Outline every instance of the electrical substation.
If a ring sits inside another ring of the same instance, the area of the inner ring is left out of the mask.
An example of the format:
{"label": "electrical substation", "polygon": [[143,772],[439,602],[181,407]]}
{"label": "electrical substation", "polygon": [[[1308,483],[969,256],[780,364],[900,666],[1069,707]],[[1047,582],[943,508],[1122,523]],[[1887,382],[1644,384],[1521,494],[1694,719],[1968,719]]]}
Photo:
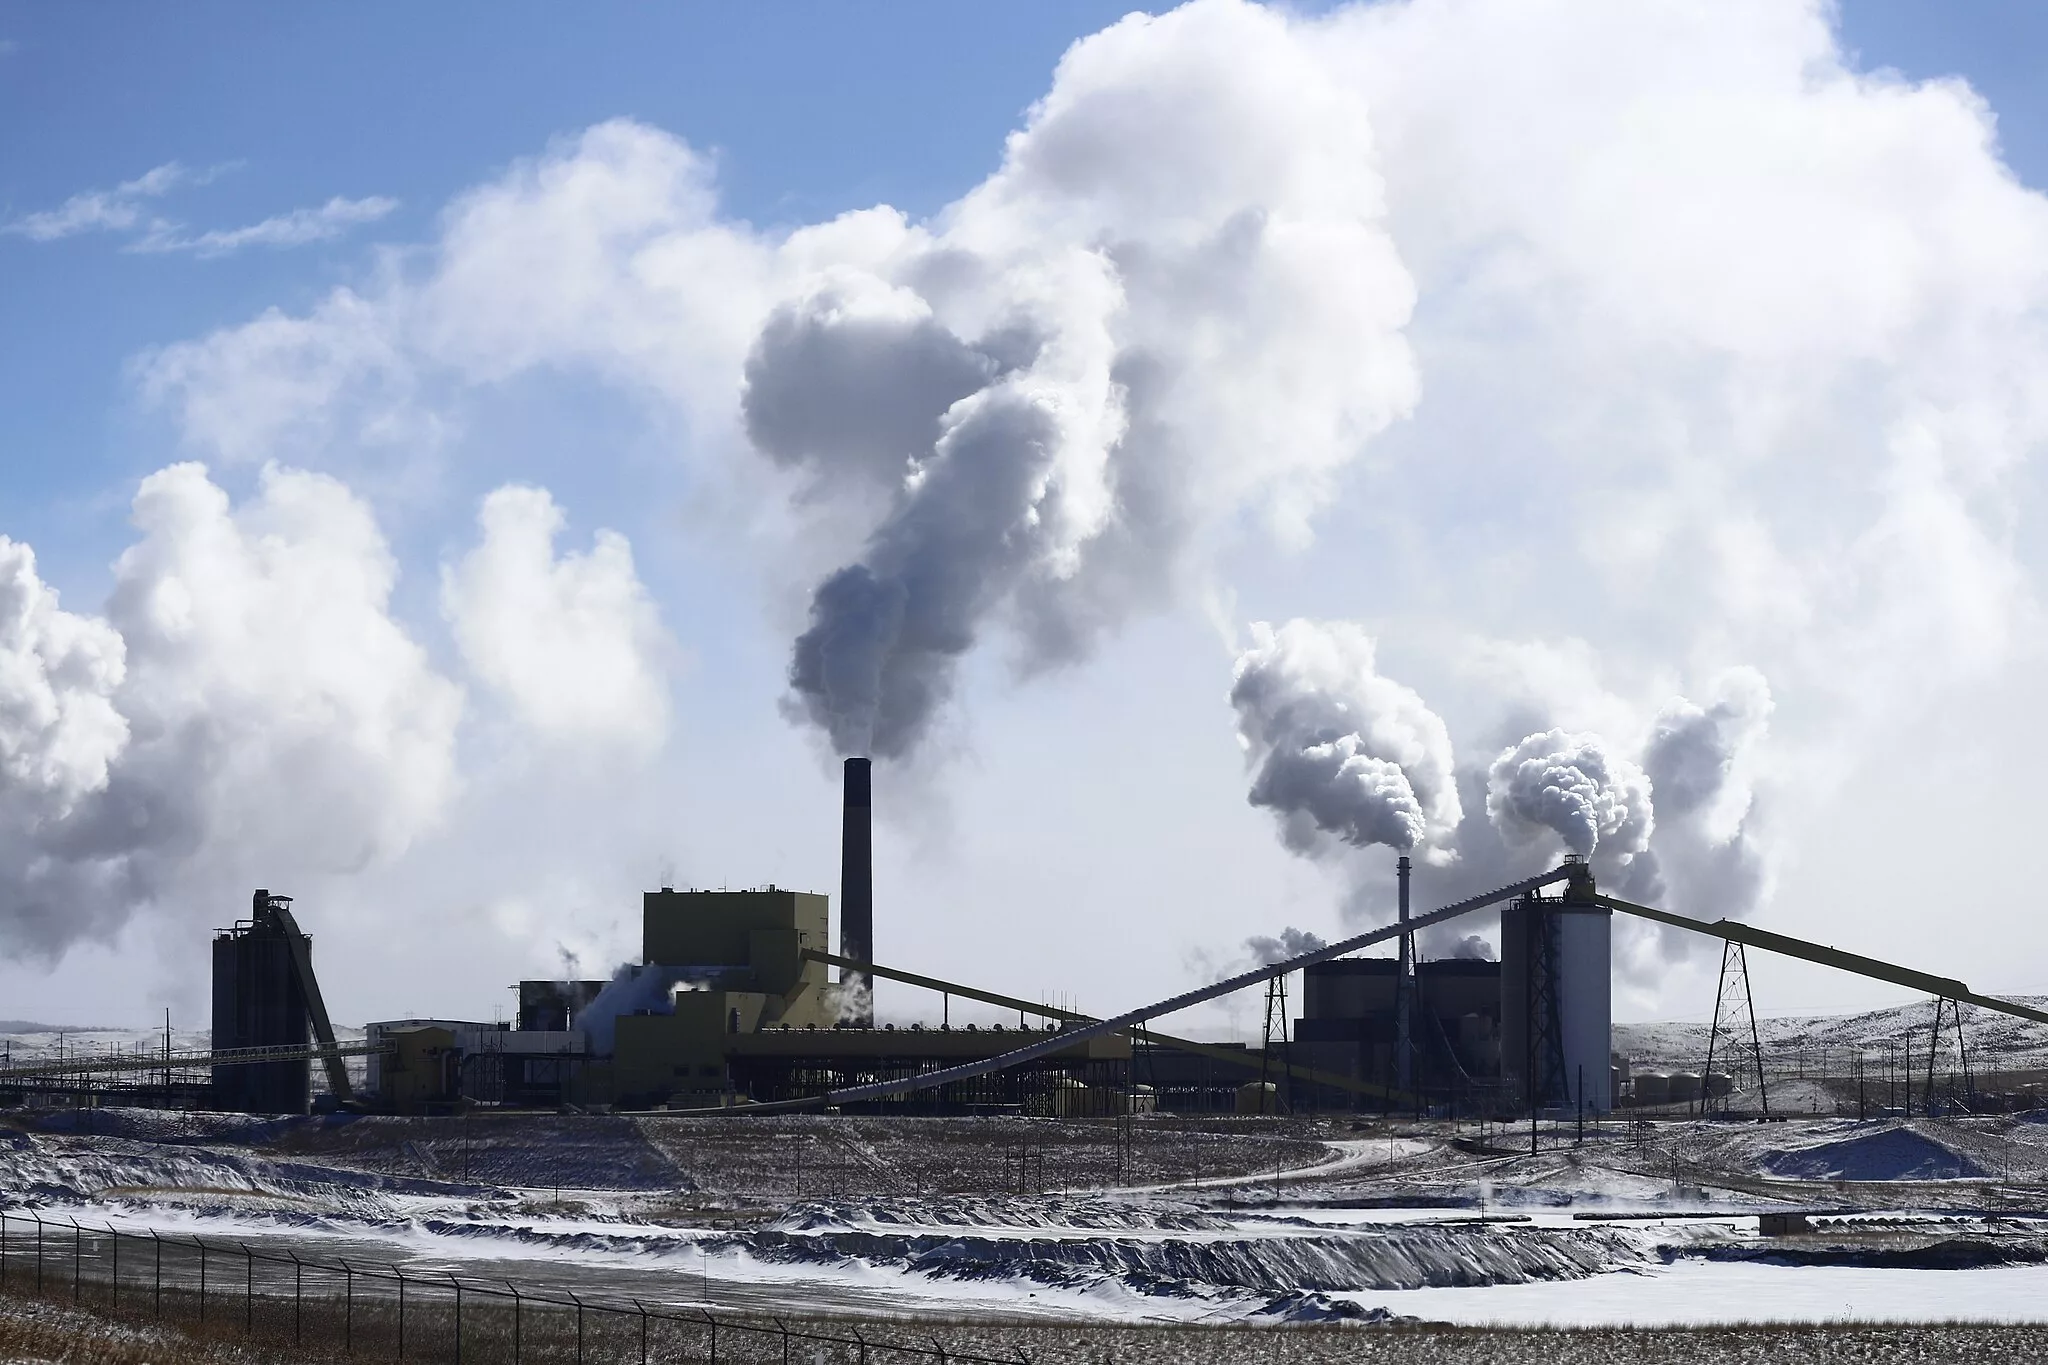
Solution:
{"label": "electrical substation", "polygon": [[[0,1065],[0,1094],[273,1113],[326,1109],[443,1115],[478,1107],[575,1111],[1005,1113],[1075,1118],[1177,1113],[1376,1112],[1462,1118],[1735,1111],[1734,1095],[1768,1115],[1769,1081],[1748,982],[1748,947],[1801,958],[1923,992],[1936,1003],[1922,1087],[1908,1086],[1908,1106],[1980,1106],[1962,1028],[1961,1004],[2046,1023],[2048,1013],[1973,992],[1963,983],[1724,920],[1710,923],[1602,895],[1588,864],[1570,856],[1550,872],[1419,915],[1410,912],[1410,859],[1398,859],[1399,913],[1395,923],[1107,1020],[877,963],[872,864],[872,768],[865,757],[844,762],[840,925],[834,952],[829,897],[775,886],[715,891],[663,887],[643,894],[641,958],[606,980],[523,980],[515,1019],[501,1024],[440,1017],[370,1022],[359,1041],[337,1038],[290,897],[255,891],[250,914],[214,940],[211,1048],[126,1054]],[[1713,1026],[1700,1072],[1636,1071],[1611,1049],[1611,948],[1617,912],[1708,936],[1723,944]],[[1262,1036],[1256,1045],[1205,1043],[1156,1031],[1152,1020],[1236,991],[1266,991]],[[1416,932],[1487,907],[1500,907],[1500,958],[1416,959]],[[876,1025],[872,989],[877,978],[923,989],[939,1006],[937,1021]],[[954,997],[1016,1012],[1015,1024],[952,1024]],[[1394,956],[1357,955],[1385,943]]]}

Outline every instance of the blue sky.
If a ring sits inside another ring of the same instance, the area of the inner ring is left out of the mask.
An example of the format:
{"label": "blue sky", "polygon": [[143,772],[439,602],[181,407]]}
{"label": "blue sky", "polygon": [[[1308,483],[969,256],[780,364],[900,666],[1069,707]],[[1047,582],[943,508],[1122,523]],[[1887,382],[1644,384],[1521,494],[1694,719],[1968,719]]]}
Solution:
{"label": "blue sky", "polygon": [[[718,221],[780,243],[790,231],[882,203],[931,220],[1005,167],[1006,140],[1073,44],[1116,21],[1125,4],[594,6],[0,6],[0,534],[34,546],[41,578],[77,613],[98,613],[140,481],[188,456],[204,458],[237,504],[260,498],[264,458],[333,473],[373,512],[400,572],[391,615],[471,701],[457,738],[459,778],[432,832],[368,871],[307,871],[334,897],[442,899],[504,938],[452,1005],[365,985],[352,1013],[482,1012],[485,989],[550,964],[557,936],[482,873],[502,847],[545,838],[547,801],[583,812],[557,860],[512,858],[503,882],[556,885],[563,903],[622,895],[657,866],[700,880],[831,882],[829,757],[782,685],[811,589],[873,528],[832,500],[873,510],[840,485],[794,492],[766,460],[717,463],[717,417],[646,380],[628,342],[615,357],[553,354],[503,367],[434,352],[406,373],[402,416],[451,433],[439,444],[362,438],[357,394],[332,405],[348,432],[317,448],[281,443],[237,465],[167,404],[144,397],[151,356],[322,310],[337,289],[392,316],[426,293],[464,197],[505,182],[509,167],[592,159],[579,137],[608,119],[715,158]],[[1267,528],[1287,517],[1247,493],[1166,554],[1188,553],[1073,658],[1033,654],[1013,616],[985,628],[940,719],[964,758],[905,768],[902,802],[913,813],[885,838],[924,956],[912,964],[985,975],[989,947],[1018,915],[1048,913],[1041,861],[1113,901],[1164,946],[1144,986],[1178,984],[1278,926],[1244,905],[1332,933],[1377,903],[1340,859],[1294,857],[1247,802],[1225,704],[1236,649],[1252,619],[1354,619],[1377,640],[1379,665],[1417,688],[1451,721],[1462,765],[1513,744],[1525,729],[1651,731],[1669,693],[1706,701],[1731,668],[1770,676],[1775,749],[1759,750],[1758,808],[1784,812],[1769,853],[1781,920],[1867,943],[1868,952],[1910,943],[1913,897],[1845,879],[1869,863],[1868,848],[1920,835],[1889,807],[1847,817],[1831,795],[1886,771],[1870,733],[1924,734],[1948,769],[1941,782],[2022,791],[2001,766],[2034,642],[2032,533],[2007,513],[2039,502],[2018,436],[1958,462],[1969,552],[1939,553],[1964,599],[1976,582],[2011,586],[2012,606],[1956,645],[1926,623],[1953,612],[1870,580],[1825,583],[1809,621],[1841,611],[1869,629],[1810,651],[1783,617],[1757,605],[1781,584],[1725,583],[1697,612],[1636,599],[1630,581],[1665,582],[1644,539],[1624,532],[1583,548],[1587,567],[1545,592],[1541,555],[1517,559],[1498,534],[1564,486],[1671,546],[1754,535],[1789,578],[1802,515],[1837,549],[1942,531],[1882,512],[1830,526],[1892,486],[1785,452],[1873,437],[1829,398],[1779,396],[1796,414],[1767,457],[1742,444],[1768,406],[1715,408],[1717,385],[1783,354],[1695,298],[1669,304],[1723,359],[1646,378],[1620,323],[1544,339],[1545,308],[1485,294],[1491,239],[1448,237],[1488,212],[1548,252],[1563,281],[1583,263],[1502,193],[1430,184],[1416,119],[1470,117],[1469,151],[1515,120],[1436,110],[1386,54],[1433,49],[1430,25],[1301,25],[1304,46],[1354,47],[1386,146],[1390,239],[1420,293],[1402,340],[1365,358],[1389,387],[1355,419],[1363,451],[1286,484],[1312,508],[1305,531]],[[444,578],[477,544],[479,503],[509,483],[544,485],[564,516],[563,555],[591,553],[593,592],[638,586],[660,623],[628,621],[672,710],[650,768],[618,783],[640,808],[599,819],[606,781],[562,775],[522,739],[518,711],[448,604]],[[2048,187],[2048,15],[2039,6],[1847,0],[1838,9],[1847,64],[1914,82],[1959,77],[1991,106],[2005,168],[2030,188]],[[190,992],[151,956],[149,919],[53,964],[25,955],[0,981],[47,1015],[117,979],[152,1000]],[[1913,198],[1916,141],[1875,131],[1869,177],[1814,210],[1816,232],[1890,213],[1881,190],[1894,163]],[[1891,657],[1980,657],[1969,673],[1904,683],[1865,714],[1808,673],[1885,668]],[[2029,809],[2014,800],[1953,836],[1985,870],[1973,886],[1987,902],[2018,886],[1993,855]],[[1672,507],[1714,485],[1699,467],[1770,468],[1712,528],[1682,527]],[[1027,992],[1082,989],[1107,1006],[1123,984],[1094,968],[1077,985],[1049,949],[990,985]],[[38,237],[24,228],[81,195],[109,192],[128,225]],[[1556,6],[1559,60],[1599,47],[1599,0]],[[1711,131],[1673,137],[1670,170],[1691,185],[1719,164]],[[1960,294],[2009,267],[1949,226]],[[1641,261],[1634,298],[1676,297],[1693,262]],[[1865,1002],[1822,977],[1788,977],[1781,1006]],[[1890,307],[1881,272],[1818,294],[1826,307]],[[1560,411],[1540,392],[1548,381],[1611,389],[1611,402]],[[599,527],[630,540],[634,578],[604,578]],[[1931,101],[1903,117],[1940,147],[1956,102]],[[1639,967],[1637,1010],[1687,1012],[1644,981],[1698,964]],[[1887,909],[1866,923],[1820,905],[1848,885]],[[1792,42],[1753,6],[1730,46]],[[1657,62],[1668,34],[1630,34],[1615,64]],[[1386,357],[1411,345],[1421,367],[1419,410]],[[1810,202],[1797,191],[1729,219],[1767,223]],[[1693,219],[1646,224],[1621,253],[1658,237],[1676,241]],[[1914,358],[1844,361],[1845,386]],[[1535,354],[1572,356],[1565,378],[1515,366]],[[1192,847],[1233,860],[1216,879],[1185,865]],[[1720,263],[1740,272],[1760,253],[1734,233]],[[1524,154],[1471,157],[1505,180]],[[671,837],[652,808],[668,802],[688,832]]]}

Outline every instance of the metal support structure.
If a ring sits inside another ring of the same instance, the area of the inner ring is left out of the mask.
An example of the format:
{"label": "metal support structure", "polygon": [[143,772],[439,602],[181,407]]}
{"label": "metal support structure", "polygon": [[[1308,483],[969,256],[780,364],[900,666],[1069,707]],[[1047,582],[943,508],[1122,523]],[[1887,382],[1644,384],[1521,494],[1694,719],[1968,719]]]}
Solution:
{"label": "metal support structure", "polygon": [[[1079,1023],[1095,1023],[1098,1017],[1052,1005],[1033,1002],[995,992],[874,963],[857,962],[822,950],[807,948],[801,952],[802,958],[920,987],[947,996],[953,994],[1044,1018]],[[1185,1052],[1233,1067],[1249,1070],[1260,1069],[1264,1065],[1245,1048],[1226,1048],[1140,1027],[1127,1030],[1134,1042],[1148,1042],[1170,1051]],[[1293,1081],[1334,1088],[1403,1105],[1412,1098],[1396,1090],[1290,1061],[1282,1069]]]}
{"label": "metal support structure", "polygon": [[1395,985],[1395,1021],[1396,1027],[1394,1087],[1403,1092],[1412,1092],[1414,1051],[1412,1033],[1415,998],[1413,935],[1409,930],[1411,860],[1402,854],[1397,861],[1398,922],[1401,930],[1398,940],[1398,961]]}
{"label": "metal support structure", "polygon": [[[1398,925],[1369,931],[1274,964],[1265,965],[1133,1010],[1070,1029],[997,1056],[893,1080],[839,1088],[791,1102],[686,1112],[732,1115],[743,1112],[755,1115],[871,1101],[934,1088],[1030,1062],[1099,1037],[1130,1032],[1131,1028],[1262,983],[1270,978],[1343,956],[1399,936],[1404,930]],[[1581,867],[1560,867],[1451,904],[1412,919],[1406,929],[1413,932],[1583,874]]]}
{"label": "metal support structure", "polygon": [[1559,979],[1559,924],[1550,903],[1532,894],[1522,901],[1527,920],[1528,950],[1525,956],[1528,975],[1525,998],[1527,1003],[1525,1075],[1526,1097],[1532,1117],[1543,1108],[1570,1104],[1570,1089],[1565,1067]]}
{"label": "metal support structure", "polygon": [[1263,1023],[1259,1099],[1260,1112],[1265,1112],[1268,1092],[1274,1096],[1276,1112],[1288,1112],[1292,1106],[1282,1103],[1282,1088],[1276,1084],[1271,1092],[1267,1091],[1269,1068],[1277,1046],[1284,1079],[1291,1075],[1291,1069],[1287,1067],[1287,1021],[1288,999],[1286,974],[1269,978]]}
{"label": "metal support structure", "polygon": [[[1747,1057],[1741,1060],[1754,1067],[1762,1113],[1767,1116],[1770,1111],[1759,1034],[1746,958],[1746,944],[1724,939],[1724,949],[1705,1067],[1702,1073],[1701,1113],[1707,1113],[1712,1107],[1712,1075],[1718,1046],[1724,1032],[1730,1035],[1731,1048],[1744,1048],[1743,1035],[1747,1035]],[[1724,1114],[1728,1109],[1732,1094],[1721,1105]],[[1739,978],[1739,999],[1732,985]]]}
{"label": "metal support structure", "polygon": [[1933,1026],[1930,1035],[1926,1085],[1924,1093],[1924,1110],[1931,1117],[1934,1112],[1936,1089],[1936,1069],[1940,1054],[1943,1019],[1945,1012],[1951,1020],[1962,1089],[1960,1096],[1956,1092],[1957,1073],[1950,1073],[1950,1100],[1967,1109],[1974,1104],[1974,1084],[1966,1048],[1960,1012],[1961,1002],[1955,998],[1937,996],[1934,1002]]}

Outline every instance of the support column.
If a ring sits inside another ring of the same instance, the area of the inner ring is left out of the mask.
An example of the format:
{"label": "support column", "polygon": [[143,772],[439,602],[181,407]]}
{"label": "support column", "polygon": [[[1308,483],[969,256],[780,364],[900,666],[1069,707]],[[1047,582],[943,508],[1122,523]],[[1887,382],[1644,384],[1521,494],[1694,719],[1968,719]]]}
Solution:
{"label": "support column", "polygon": [[1396,1039],[1395,1052],[1395,1088],[1405,1093],[1413,1093],[1412,1020],[1414,1000],[1412,935],[1405,928],[1410,919],[1410,880],[1411,860],[1403,854],[1397,861],[1398,897],[1398,917],[1403,929],[1398,940],[1398,967],[1395,988]]}

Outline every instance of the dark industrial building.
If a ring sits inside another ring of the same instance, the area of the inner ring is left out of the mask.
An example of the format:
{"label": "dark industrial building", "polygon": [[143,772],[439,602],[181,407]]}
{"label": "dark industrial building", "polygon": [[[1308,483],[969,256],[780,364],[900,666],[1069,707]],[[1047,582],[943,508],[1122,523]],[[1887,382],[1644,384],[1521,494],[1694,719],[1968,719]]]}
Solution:
{"label": "dark industrial building", "polygon": [[[1526,1106],[1532,1088],[1539,1109],[1604,1111],[1611,1106],[1609,943],[1611,911],[1577,900],[1569,887],[1561,897],[1524,896],[1502,910],[1502,961],[1448,959],[1415,963],[1407,982],[1412,1103],[1455,1111]],[[1296,1022],[1289,1055],[1310,1068],[1389,1089],[1399,1089],[1401,963],[1395,958],[1348,958],[1311,965],[1304,970],[1303,1014]],[[1339,1089],[1296,1082],[1296,1103],[1350,1108],[1353,1098]]]}
{"label": "dark industrial building", "polygon": [[211,1045],[215,1053],[285,1053],[281,1057],[227,1058],[212,1067],[212,1101],[217,1108],[257,1113],[305,1113],[311,1098],[308,1046],[315,1039],[329,1050],[325,1056],[330,1092],[339,1101],[352,1096],[344,1064],[332,1050],[336,1043],[311,965],[311,937],[300,931],[289,907],[292,898],[260,889],[253,893],[251,918],[221,932],[214,941]]}

